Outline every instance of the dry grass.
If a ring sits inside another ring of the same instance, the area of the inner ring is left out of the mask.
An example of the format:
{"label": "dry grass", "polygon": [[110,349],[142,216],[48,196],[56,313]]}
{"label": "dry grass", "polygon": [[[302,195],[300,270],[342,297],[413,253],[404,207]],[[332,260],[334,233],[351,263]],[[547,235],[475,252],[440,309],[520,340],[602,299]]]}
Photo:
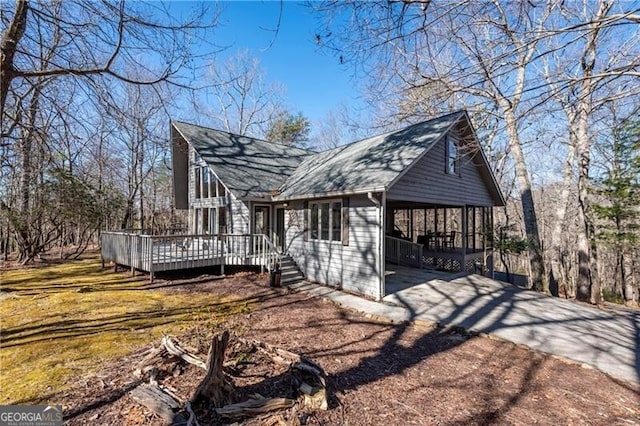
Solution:
{"label": "dry grass", "polygon": [[75,262],[3,272],[0,281],[0,404],[12,404],[39,401],[70,386],[75,378],[97,370],[107,361],[127,354],[158,339],[162,334],[179,334],[192,327],[214,327],[232,316],[249,311],[248,303],[204,292],[194,299],[193,294],[170,293],[160,290],[149,290],[141,277],[135,278],[101,269],[97,258]]}

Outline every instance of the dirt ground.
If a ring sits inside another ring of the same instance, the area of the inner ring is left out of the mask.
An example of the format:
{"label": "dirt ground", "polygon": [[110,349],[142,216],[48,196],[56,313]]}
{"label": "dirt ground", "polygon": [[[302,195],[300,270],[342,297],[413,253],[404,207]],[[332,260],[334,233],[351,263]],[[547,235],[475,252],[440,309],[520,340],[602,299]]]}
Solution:
{"label": "dirt ground", "polygon": [[[329,410],[297,418],[302,424],[343,425],[395,425],[546,424],[589,425],[640,424],[640,387],[619,381],[597,371],[534,352],[524,347],[487,338],[434,327],[389,324],[340,308],[329,302],[281,289],[268,288],[266,275],[242,272],[223,279],[207,276],[171,281],[170,286],[156,285],[149,291],[188,292],[195,298],[203,292],[240,296],[254,303],[251,313],[237,316],[221,326],[239,336],[255,339],[304,355],[320,364],[328,374]],[[128,397],[128,391],[137,385],[131,373],[143,350],[106,366],[100,373],[79,379],[70,391],[46,396],[48,400],[60,400],[64,405],[65,418],[73,425],[86,424],[163,424],[159,419]],[[260,371],[256,362],[253,370],[230,372],[240,395],[282,389],[282,371]],[[185,398],[189,398],[204,375],[202,371],[190,365],[182,364],[163,378],[163,383]],[[221,331],[196,328],[186,335],[176,336],[180,342],[205,354],[213,332]],[[196,406],[195,410],[202,425],[216,421],[208,407]],[[261,424],[254,419],[244,423]]]}

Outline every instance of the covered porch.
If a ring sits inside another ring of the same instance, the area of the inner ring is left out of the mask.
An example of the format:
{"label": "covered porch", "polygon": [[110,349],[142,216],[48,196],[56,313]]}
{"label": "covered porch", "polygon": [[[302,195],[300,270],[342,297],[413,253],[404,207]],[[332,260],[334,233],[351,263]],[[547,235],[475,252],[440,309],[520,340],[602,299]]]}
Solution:
{"label": "covered porch", "polygon": [[459,272],[485,274],[493,271],[491,236],[493,224],[492,207],[469,205],[458,206],[394,201],[388,201],[385,228],[385,259],[392,269],[394,264],[451,272]]}

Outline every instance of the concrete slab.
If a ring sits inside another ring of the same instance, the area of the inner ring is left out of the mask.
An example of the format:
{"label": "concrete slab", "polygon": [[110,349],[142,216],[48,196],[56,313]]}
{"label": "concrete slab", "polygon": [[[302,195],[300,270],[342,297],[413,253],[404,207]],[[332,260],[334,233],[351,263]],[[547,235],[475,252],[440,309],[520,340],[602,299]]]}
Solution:
{"label": "concrete slab", "polygon": [[[640,313],[629,311],[610,311],[598,309],[587,305],[548,296],[477,275],[454,277],[448,280],[435,279],[425,271],[423,281],[386,296],[384,302],[407,308],[413,319],[463,327],[468,330],[485,333],[547,353],[556,355],[591,366],[616,377],[640,383]],[[411,273],[416,280],[420,273],[415,269]]]}
{"label": "concrete slab", "polygon": [[382,303],[367,300],[357,296],[307,282],[298,283],[292,288],[334,301],[340,305],[395,322],[410,321],[437,323],[444,326],[451,325],[494,336],[541,351],[591,366],[615,377],[634,382],[640,383],[640,313],[626,310],[606,311],[581,304],[540,294],[477,275],[455,276],[410,268],[395,268],[396,277],[387,277],[387,290],[394,288],[395,292],[385,297]]}

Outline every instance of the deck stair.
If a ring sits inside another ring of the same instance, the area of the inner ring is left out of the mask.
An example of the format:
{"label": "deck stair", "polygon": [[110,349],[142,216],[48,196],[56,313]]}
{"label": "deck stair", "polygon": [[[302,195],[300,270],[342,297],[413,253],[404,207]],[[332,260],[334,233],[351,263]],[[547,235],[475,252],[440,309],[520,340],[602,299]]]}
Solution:
{"label": "deck stair", "polygon": [[306,279],[296,263],[291,257],[287,255],[283,255],[281,258],[281,283],[284,285],[293,284]]}

